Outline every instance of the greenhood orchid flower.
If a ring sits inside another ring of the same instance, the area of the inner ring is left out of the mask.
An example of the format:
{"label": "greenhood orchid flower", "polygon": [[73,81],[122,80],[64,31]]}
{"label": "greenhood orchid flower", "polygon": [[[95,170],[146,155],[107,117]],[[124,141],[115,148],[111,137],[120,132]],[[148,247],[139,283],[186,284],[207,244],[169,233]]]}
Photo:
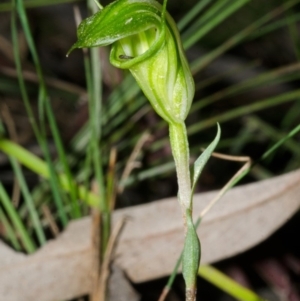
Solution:
{"label": "greenhood orchid flower", "polygon": [[156,0],[117,0],[107,6],[99,12],[83,21],[78,28],[78,40],[70,49],[69,53],[76,48],[85,48],[112,45],[110,56],[110,62],[116,67],[129,70],[135,78],[137,82],[154,109],[169,125],[171,147],[175,162],[178,182],[178,198],[183,212],[185,227],[185,243],[183,253],[183,273],[186,284],[186,300],[194,301],[196,297],[196,282],[201,250],[199,240],[192,219],[192,196],[197,181],[204,166],[219,140],[220,136],[219,126],[217,137],[197,160],[194,165],[193,178],[190,173],[189,149],[186,128],[184,122],[190,109],[194,93],[194,82],[183,49],[176,24],[166,10],[166,0],[162,7]]}
{"label": "greenhood orchid flower", "polygon": [[114,66],[124,69],[129,69],[157,113],[168,123],[176,123],[184,121],[189,111],[194,94],[194,83],[182,46],[176,25],[172,18],[156,0],[119,0],[110,4],[94,15],[86,19],[78,26],[78,39],[69,52],[76,48],[81,48],[112,45],[110,60]]}

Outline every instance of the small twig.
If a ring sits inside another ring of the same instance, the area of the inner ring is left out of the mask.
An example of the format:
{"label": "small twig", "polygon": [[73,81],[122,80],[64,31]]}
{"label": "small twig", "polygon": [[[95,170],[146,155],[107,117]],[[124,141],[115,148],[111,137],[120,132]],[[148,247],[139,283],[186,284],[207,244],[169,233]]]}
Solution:
{"label": "small twig", "polygon": [[236,156],[224,154],[216,152],[214,152],[213,151],[212,156],[218,158],[225,160],[239,162],[246,162],[250,160],[251,160],[251,158],[247,156]]}
{"label": "small twig", "polygon": [[42,204],[42,211],[46,220],[48,223],[51,231],[54,237],[57,237],[59,234],[59,229],[48,206],[44,204],[43,206]]}
{"label": "small twig", "polygon": [[[12,141],[18,143],[19,139],[16,128],[14,120],[10,112],[9,107],[5,104],[7,103],[3,103],[0,108],[2,117],[5,124],[6,124],[9,135]],[[19,204],[21,192],[20,190],[20,186],[15,176],[13,182],[12,202],[15,208],[17,208]]]}
{"label": "small twig", "polygon": [[14,62],[13,49],[13,48],[10,42],[2,35],[0,35],[0,52],[1,52],[12,62]]}
{"label": "small twig", "polygon": [[133,115],[130,120],[132,122],[137,122],[144,116],[149,112],[151,111],[151,106],[146,106],[146,105],[141,108],[135,113]]}
{"label": "small twig", "polygon": [[[48,86],[75,94],[85,96],[87,91],[77,85],[50,77],[45,77],[45,82]],[[39,83],[39,80],[37,74],[31,71],[25,70],[21,72],[25,80],[34,83]],[[17,78],[17,73],[14,69],[7,67],[0,67],[0,72],[5,75],[12,77]]]}
{"label": "small twig", "polygon": [[[74,18],[76,26],[77,27],[78,27],[82,20],[82,19],[78,5],[75,5],[73,6]],[[83,54],[86,55],[87,55],[88,51],[86,48],[82,48]]]}
{"label": "small twig", "polygon": [[16,178],[17,177],[14,177],[13,184],[12,198],[12,202],[15,208],[18,208],[19,206],[21,193],[20,186]]}
{"label": "small twig", "polygon": [[18,143],[18,136],[15,124],[11,114],[9,108],[6,103],[3,103],[1,106],[1,113],[3,120],[7,127],[7,129],[11,139],[12,140],[17,143]]}
{"label": "small twig", "polygon": [[213,153],[212,156],[223,159],[232,161],[245,162],[246,162],[234,175],[219,192],[201,212],[199,216],[201,220],[204,216],[217,202],[225,193],[232,185],[238,177],[242,174],[248,169],[250,168],[251,164],[252,161],[250,157],[245,156],[241,157],[235,156],[226,155],[218,153]]}
{"label": "small twig", "polygon": [[90,296],[90,300],[93,301],[98,301],[97,297],[98,291],[98,281],[100,273],[101,259],[101,248],[100,244],[101,238],[101,216],[100,212],[97,208],[93,208],[92,211],[92,224],[91,235],[92,247],[94,251],[94,255],[95,269],[92,271],[94,276],[93,279],[94,279],[93,290]]}
{"label": "small twig", "polygon": [[95,3],[99,9],[100,10],[104,9],[102,8],[104,7],[100,4],[101,3],[96,0],[94,0]]}
{"label": "small twig", "polygon": [[126,218],[121,218],[123,219],[119,220],[112,232],[110,237],[108,243],[104,258],[102,263],[101,268],[99,279],[98,281],[96,293],[94,297],[93,301],[105,301],[106,299],[107,285],[107,281],[109,277],[110,272],[109,268],[113,253],[117,240],[126,221]]}
{"label": "small twig", "polygon": [[144,145],[151,137],[150,133],[146,132],[140,137],[140,138],[137,142],[127,162],[121,177],[120,182],[118,186],[118,193],[120,194],[123,192],[124,188],[124,183],[131,173],[133,169],[140,167],[140,162],[137,162],[137,158],[141,151]]}
{"label": "small twig", "polygon": [[74,5],[73,8],[74,18],[76,26],[77,27],[78,27],[82,20],[82,19],[78,5]]}
{"label": "small twig", "polygon": [[113,210],[115,206],[116,196],[116,186],[117,178],[115,174],[116,170],[117,154],[117,149],[114,147],[112,147],[110,153],[109,159],[109,163],[107,175],[107,196],[108,206],[110,211],[114,211]]}
{"label": "small twig", "polygon": [[170,291],[170,288],[168,287],[164,287],[164,289],[163,289],[159,298],[158,301],[164,301]]}

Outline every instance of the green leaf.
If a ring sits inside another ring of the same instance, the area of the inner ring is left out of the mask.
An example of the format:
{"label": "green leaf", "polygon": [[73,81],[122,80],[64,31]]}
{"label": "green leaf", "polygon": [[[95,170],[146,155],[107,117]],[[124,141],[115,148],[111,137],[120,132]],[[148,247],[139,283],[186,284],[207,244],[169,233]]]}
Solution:
{"label": "green leaf", "polygon": [[198,270],[200,261],[201,251],[200,241],[199,241],[196,230],[193,223],[191,214],[191,210],[187,209],[186,213],[187,231],[185,239],[182,261],[183,276],[185,281],[187,291],[188,290],[195,289]]}
{"label": "green leaf", "polygon": [[217,124],[218,129],[217,134],[215,138],[205,150],[198,158],[195,162],[194,165],[194,169],[192,185],[192,191],[194,192],[195,187],[198,180],[204,167],[206,164],[212,153],[216,147],[220,139],[221,131],[219,124]]}

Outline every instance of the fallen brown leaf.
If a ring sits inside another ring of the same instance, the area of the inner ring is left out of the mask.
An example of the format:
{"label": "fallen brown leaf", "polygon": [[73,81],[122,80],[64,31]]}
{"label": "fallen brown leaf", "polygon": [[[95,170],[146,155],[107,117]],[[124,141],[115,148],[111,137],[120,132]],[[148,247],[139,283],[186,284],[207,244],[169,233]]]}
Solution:
{"label": "fallen brown leaf", "polygon": [[[15,252],[0,241],[0,300],[21,301],[33,300],[48,301],[66,299],[90,293],[93,287],[93,280],[95,276],[93,248],[90,236],[91,230],[91,218],[84,218],[77,221],[71,222],[65,231],[55,240],[51,241],[33,255],[28,256]],[[238,187],[229,191],[223,198],[205,217],[199,230],[202,247],[202,263],[211,263],[234,255],[244,251],[264,240],[289,219],[300,208],[300,170],[272,179]],[[121,235],[116,251],[115,262],[128,276],[133,282],[141,282],[170,274],[182,249],[183,237],[182,219],[180,209],[175,198],[171,198],[144,205],[118,210],[113,215],[113,223],[127,216],[128,221]],[[196,195],[194,199],[194,213],[196,217],[209,201],[215,196],[217,192],[210,192]]]}

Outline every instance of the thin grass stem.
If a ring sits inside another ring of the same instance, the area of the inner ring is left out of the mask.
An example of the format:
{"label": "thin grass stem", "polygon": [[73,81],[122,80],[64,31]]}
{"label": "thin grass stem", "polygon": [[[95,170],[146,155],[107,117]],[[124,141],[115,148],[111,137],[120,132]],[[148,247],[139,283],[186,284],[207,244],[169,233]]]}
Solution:
{"label": "thin grass stem", "polygon": [[268,108],[291,101],[298,99],[300,96],[300,90],[296,90],[294,91],[288,92],[282,95],[279,95],[255,102],[255,103],[231,110],[224,113],[207,119],[201,122],[193,124],[187,128],[188,134],[192,135],[193,134],[206,128],[208,128],[216,124],[216,122],[220,122],[220,123],[229,121],[236,118],[236,117],[251,113]]}
{"label": "thin grass stem", "polygon": [[240,285],[236,282],[215,268],[211,266],[207,265],[203,265],[199,267],[198,275],[200,276],[216,286],[238,300],[245,301],[264,301],[266,300],[260,297],[252,291]]}
{"label": "thin grass stem", "polygon": [[273,84],[274,85],[291,80],[295,79],[294,75],[293,78],[285,77],[291,73],[295,73],[296,78],[299,78],[300,63],[294,63],[294,64],[286,66],[280,68],[265,72],[242,82],[229,87],[223,90],[219,91],[200,100],[194,102],[191,109],[191,112],[194,112],[214,103],[217,101],[225,99],[230,96],[237,95],[249,91],[250,89],[257,88],[267,85]]}
{"label": "thin grass stem", "polygon": [[288,25],[296,23],[300,20],[300,13],[291,15],[287,18],[283,18],[275,21],[260,28],[260,30],[253,33],[249,35],[246,39],[248,41],[253,40],[271,33],[272,32],[282,28]]}
{"label": "thin grass stem", "polygon": [[[245,0],[237,1],[233,3],[229,0],[224,0],[217,2],[215,6],[215,10],[210,14],[215,16],[206,21],[210,21],[202,25],[199,25],[199,29],[195,32],[195,28],[191,27],[187,33],[182,35],[183,37],[183,45],[185,49],[188,49],[201,39],[205,35],[240,8],[246,4],[250,0]],[[202,24],[202,18],[198,18],[200,19]],[[231,5],[225,5],[230,4]]]}
{"label": "thin grass stem", "polygon": [[[0,222],[3,226],[4,230],[4,236],[11,244],[14,248],[15,250],[20,251],[22,250],[22,248],[19,242],[15,231],[11,225],[6,215],[0,206]],[[1,195],[0,197],[1,199]]]}
{"label": "thin grass stem", "polygon": [[[9,140],[4,139],[0,139],[0,150],[9,155],[16,158],[19,162],[37,174],[41,176],[46,179],[50,179],[50,173],[46,162],[20,146]],[[98,196],[86,190],[85,186],[78,185],[77,188],[79,197],[85,201],[89,205],[99,208],[99,200]],[[64,174],[60,174],[59,177],[60,184],[63,189],[68,192],[71,188],[69,187],[67,178]]]}
{"label": "thin grass stem", "polygon": [[194,5],[193,6],[191,10],[185,14],[183,18],[178,22],[177,26],[180,31],[182,31],[191,21],[207,7],[212,1],[213,0],[202,0],[204,1],[200,1]]}
{"label": "thin grass stem", "polygon": [[191,69],[193,73],[196,73],[203,69],[208,65],[214,60],[228,50],[239,44],[241,42],[250,34],[274,18],[286,11],[300,2],[300,0],[293,0],[287,2],[268,13],[261,18],[257,20],[235,35],[233,36],[220,46],[206,55],[194,61],[191,65]]}
{"label": "thin grass stem", "polygon": [[36,249],[35,243],[34,242],[28,233],[15,208],[14,208],[10,199],[6,191],[1,182],[0,183],[0,200],[4,209],[5,209],[7,215],[11,221],[21,241],[24,248],[27,253],[33,253]]}
{"label": "thin grass stem", "polygon": [[10,156],[10,161],[19,184],[21,189],[22,194],[26,203],[31,220],[33,224],[34,228],[38,241],[40,245],[44,245],[46,242],[46,237],[41,224],[38,213],[34,205],[34,203],[31,195],[27,185],[23,174],[19,164],[18,163],[15,158],[11,157]]}
{"label": "thin grass stem", "polygon": [[[16,9],[19,15],[29,48],[33,59],[40,85],[38,99],[39,97],[39,106],[41,125],[40,123],[41,131],[39,129],[32,112],[23,78],[18,50],[15,10],[12,11],[12,34],[14,45],[15,60],[18,67],[17,70],[24,103],[39,144],[45,156],[50,173],[50,182],[55,203],[58,209],[61,221],[64,226],[66,226],[68,219],[63,207],[62,198],[59,191],[58,181],[46,141],[46,134],[44,114],[44,104],[48,101],[47,92],[42,72],[42,70],[31,33],[24,5],[22,0],[16,0]],[[15,2],[13,1],[13,7],[15,7]]]}
{"label": "thin grass stem", "polygon": [[52,109],[50,104],[51,103],[47,102],[45,103],[46,111],[53,136],[54,138],[55,144],[58,151],[59,158],[59,162],[60,162],[63,168],[63,171],[65,175],[68,182],[68,185],[70,188],[69,192],[71,201],[71,216],[73,220],[82,216],[79,206],[78,201],[78,195],[75,183],[69,166],[64,148],[61,140]]}
{"label": "thin grass stem", "polygon": [[[41,0],[43,1],[37,0],[27,0],[25,3],[25,7],[28,8],[42,7],[44,6],[57,5],[65,3],[70,3],[84,1],[82,0]],[[1,3],[0,6],[0,12],[10,11],[13,9],[13,5],[10,3]]]}

